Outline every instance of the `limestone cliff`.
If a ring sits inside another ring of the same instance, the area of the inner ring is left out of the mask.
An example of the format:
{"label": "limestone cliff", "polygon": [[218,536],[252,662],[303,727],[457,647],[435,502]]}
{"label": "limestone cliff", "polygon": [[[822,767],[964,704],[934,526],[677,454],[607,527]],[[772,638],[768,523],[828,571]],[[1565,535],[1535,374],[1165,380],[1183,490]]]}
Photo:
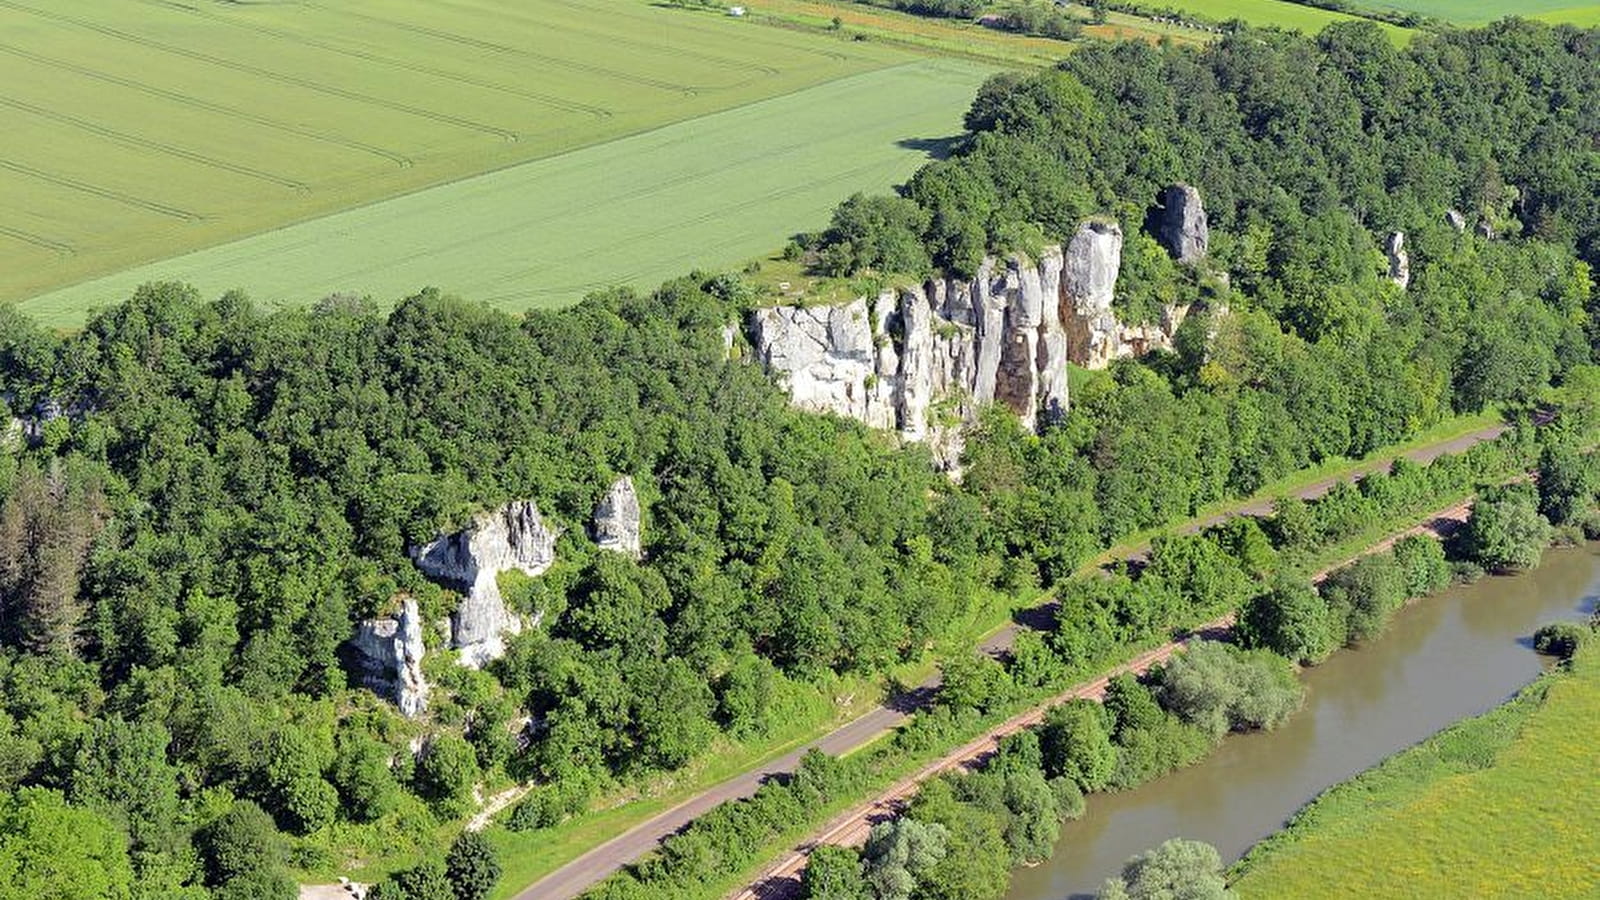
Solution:
{"label": "limestone cliff", "polygon": [[452,646],[461,651],[460,663],[475,668],[504,654],[504,636],[521,632],[522,619],[506,607],[496,576],[512,569],[531,576],[542,574],[554,563],[558,530],[546,525],[533,501],[515,501],[495,510],[478,515],[467,528],[411,549],[412,560],[426,575],[461,592],[463,597],[452,619]]}
{"label": "limestone cliff", "polygon": [[961,451],[961,431],[988,403],[1004,404],[1030,428],[1065,415],[1068,404],[1067,363],[1102,369],[1113,360],[1169,346],[1185,309],[1171,309],[1159,324],[1131,326],[1118,322],[1112,308],[1123,237],[1117,223],[1097,219],[1082,226],[1065,248],[1047,247],[1036,259],[985,260],[973,279],[939,278],[835,306],[778,306],[753,311],[748,325],[756,357],[787,390],[796,406],[855,419],[872,427],[897,431],[904,440],[929,443],[940,466],[954,469]]}
{"label": "limestone cliff", "polygon": [[403,602],[400,610],[392,615],[360,621],[349,643],[357,655],[363,682],[377,692],[394,700],[403,715],[414,718],[426,709],[429,687],[423,675],[421,664],[424,652],[420,615],[415,599],[407,597]]}
{"label": "limestone cliff", "polygon": [[1159,237],[1174,258],[1185,265],[1200,265],[1209,253],[1209,223],[1199,190],[1187,184],[1174,184],[1162,192]]}
{"label": "limestone cliff", "polygon": [[642,552],[641,516],[640,503],[631,477],[623,476],[614,482],[598,504],[594,513],[592,531],[595,542],[602,549],[625,554],[634,559],[640,559]]}
{"label": "limestone cliff", "polygon": [[1387,237],[1385,244],[1385,253],[1388,264],[1388,278],[1401,289],[1408,288],[1411,276],[1409,255],[1405,249],[1406,234],[1402,231],[1394,231]]}

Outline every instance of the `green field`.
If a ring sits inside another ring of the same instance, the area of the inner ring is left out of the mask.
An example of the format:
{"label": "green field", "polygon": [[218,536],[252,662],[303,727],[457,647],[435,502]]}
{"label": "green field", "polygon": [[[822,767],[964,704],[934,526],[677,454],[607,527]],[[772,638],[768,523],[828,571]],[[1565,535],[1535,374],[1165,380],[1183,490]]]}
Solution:
{"label": "green field", "polygon": [[168,278],[192,283],[209,296],[240,286],[265,304],[303,304],[342,290],[392,300],[428,285],[514,310],[570,302],[599,287],[621,283],[650,286],[697,266],[725,265],[748,259],[781,243],[798,227],[823,225],[832,206],[852,191],[882,188],[908,175],[928,154],[928,144],[958,131],[961,112],[989,69],[953,60],[926,60],[834,81],[807,90],[325,217],[66,288],[17,304],[39,320],[62,325],[80,322],[86,309],[123,299],[139,283]]}
{"label": "green field", "polygon": [[[237,3],[146,0],[0,0],[0,108],[6,135],[0,153],[0,302],[386,198],[916,60],[905,51],[630,0],[348,0]],[[868,147],[887,133],[871,121],[890,109],[912,137],[939,123],[948,134],[978,75],[945,68],[927,76],[936,83],[906,92],[912,72],[852,83],[863,112],[840,109],[839,128],[859,128]],[[814,105],[800,102],[796,129],[757,115],[749,124],[775,129],[764,136],[713,135],[739,145],[763,136],[776,160],[798,142],[823,139]],[[463,228],[461,219],[410,223],[429,243],[452,244]],[[687,176],[688,160],[672,154],[630,160],[671,180]],[[748,167],[749,148],[706,142],[694,153]],[[692,228],[678,235],[683,248],[714,243]],[[593,232],[584,251],[602,257],[608,241]],[[859,169],[890,154],[840,157]],[[586,192],[575,188],[547,201],[584,201]],[[836,193],[852,185],[843,177],[825,188]],[[584,211],[550,207],[551,216]],[[249,269],[229,284],[252,281]],[[543,239],[530,234],[523,252]]]}
{"label": "green field", "polygon": [[1463,722],[1322,795],[1290,827],[1250,853],[1235,887],[1243,898],[1388,897],[1594,897],[1600,887],[1600,777],[1600,652],[1589,651],[1579,657],[1572,674],[1534,687],[1517,700],[1483,716]]}
{"label": "green field", "polygon": [[1358,5],[1372,8],[1412,12],[1442,20],[1468,25],[1482,24],[1510,16],[1521,16],[1555,22],[1571,22],[1579,24],[1593,24],[1600,21],[1600,5],[1575,4],[1572,0],[1515,0],[1505,3],[1486,3],[1481,0],[1363,0]]}
{"label": "green field", "polygon": [[[1357,16],[1322,9],[1282,0],[1160,0],[1150,5],[1180,11],[1212,21],[1225,21],[1237,18],[1258,26],[1272,26],[1314,34],[1333,22],[1360,20]],[[1399,42],[1409,39],[1412,31],[1385,23],[1380,23],[1381,27]]]}

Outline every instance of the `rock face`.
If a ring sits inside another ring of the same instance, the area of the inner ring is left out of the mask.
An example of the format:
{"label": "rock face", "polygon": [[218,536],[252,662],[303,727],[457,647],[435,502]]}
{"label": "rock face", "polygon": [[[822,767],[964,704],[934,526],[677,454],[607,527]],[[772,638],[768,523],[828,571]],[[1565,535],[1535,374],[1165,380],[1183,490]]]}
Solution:
{"label": "rock face", "polygon": [[1391,281],[1402,289],[1406,289],[1409,285],[1411,275],[1410,271],[1409,256],[1404,247],[1406,236],[1403,231],[1397,231],[1390,234],[1385,243],[1385,252],[1388,262],[1388,276]]}
{"label": "rock face", "polygon": [[1465,215],[1457,209],[1448,209],[1445,215],[1447,224],[1455,231],[1459,233],[1464,232],[1467,226],[1467,220]]}
{"label": "rock face", "polygon": [[1159,238],[1174,258],[1185,265],[1197,265],[1206,258],[1209,248],[1209,231],[1208,220],[1199,190],[1187,184],[1174,184],[1162,192]]}
{"label": "rock face", "polygon": [[593,536],[597,545],[602,549],[625,554],[636,560],[642,556],[641,523],[641,508],[631,476],[623,476],[614,482],[594,510]]}
{"label": "rock face", "polygon": [[452,617],[452,646],[461,651],[460,663],[475,668],[504,654],[503,637],[520,632],[523,620],[507,608],[496,578],[503,571],[516,570],[531,576],[540,575],[552,565],[558,530],[547,527],[533,501],[515,501],[497,510],[478,515],[467,528],[411,549],[412,560],[426,575],[463,593],[461,603]]}
{"label": "rock face", "polygon": [[787,390],[796,406],[855,419],[871,427],[897,431],[903,440],[929,443],[940,466],[954,470],[960,455],[962,427],[974,421],[980,408],[994,402],[1007,406],[1030,428],[1066,415],[1068,404],[1067,362],[1096,368],[1170,343],[1185,310],[1173,309],[1159,324],[1131,327],[1119,323],[1111,309],[1123,237],[1115,222],[1097,221],[1084,224],[1066,248],[1047,247],[1035,262],[1018,257],[985,260],[972,280],[943,278],[833,307],[777,307],[753,311],[748,327],[757,358]]}
{"label": "rock face", "polygon": [[420,616],[415,599],[407,597],[394,615],[360,621],[349,643],[359,659],[364,684],[370,688],[394,700],[403,715],[413,718],[425,711],[429,687],[424,678],[421,666],[424,650]]}

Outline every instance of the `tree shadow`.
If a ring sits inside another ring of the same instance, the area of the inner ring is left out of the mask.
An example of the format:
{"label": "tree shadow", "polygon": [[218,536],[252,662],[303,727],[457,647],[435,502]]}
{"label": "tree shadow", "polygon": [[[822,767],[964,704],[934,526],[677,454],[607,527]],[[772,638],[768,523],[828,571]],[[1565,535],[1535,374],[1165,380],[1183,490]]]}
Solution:
{"label": "tree shadow", "polygon": [[942,160],[948,158],[962,139],[962,134],[953,136],[932,138],[906,138],[895,141],[897,147],[922,152],[934,160]]}

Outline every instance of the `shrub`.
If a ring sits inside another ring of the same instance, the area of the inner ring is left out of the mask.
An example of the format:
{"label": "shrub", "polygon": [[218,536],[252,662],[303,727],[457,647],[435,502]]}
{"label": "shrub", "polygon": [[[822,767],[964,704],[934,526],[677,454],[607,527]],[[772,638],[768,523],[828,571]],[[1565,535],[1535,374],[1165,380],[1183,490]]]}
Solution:
{"label": "shrub", "polygon": [[1487,497],[1476,502],[1462,536],[1462,547],[1467,556],[1493,572],[1532,568],[1537,565],[1551,538],[1550,524],[1539,514],[1534,498],[1522,491],[1510,491],[1492,499]]}
{"label": "shrub", "polygon": [[1593,637],[1594,632],[1584,625],[1572,622],[1557,622],[1542,626],[1534,633],[1534,649],[1542,654],[1568,659],[1587,641]]}
{"label": "shrub", "polygon": [[494,849],[482,835],[476,832],[465,831],[454,841],[447,854],[445,861],[446,873],[456,900],[484,900],[500,876],[501,868]]}
{"label": "shrub", "polygon": [[224,814],[201,830],[197,836],[197,844],[205,865],[208,883],[216,885],[266,869],[275,868],[284,858],[283,840],[272,819],[262,808],[249,800],[238,800]]}
{"label": "shrub", "polygon": [[1264,648],[1292,660],[1307,664],[1319,663],[1343,643],[1346,629],[1329,605],[1309,582],[1282,578],[1269,591],[1255,596],[1246,603],[1241,611],[1236,631],[1242,644],[1252,648]]}
{"label": "shrub", "polygon": [[1274,728],[1285,720],[1303,701],[1304,691],[1288,661],[1268,651],[1240,649],[1231,645],[1205,642],[1175,657],[1162,671],[1156,699],[1178,718],[1217,738],[1231,730],[1240,731]]}
{"label": "shrub", "polygon": [[1104,900],[1220,900],[1234,896],[1223,879],[1220,855],[1215,848],[1202,842],[1175,838],[1128,860],[1119,877],[1109,880],[1099,896]]}
{"label": "shrub", "polygon": [[1423,535],[1407,535],[1394,544],[1392,553],[1402,572],[1407,597],[1424,597],[1442,590],[1450,584],[1452,576],[1451,566],[1446,558],[1443,545],[1437,540]]}
{"label": "shrub", "polygon": [[1062,704],[1048,711],[1039,732],[1044,772],[1050,777],[1066,777],[1072,779],[1085,793],[1102,789],[1107,785],[1116,765],[1116,748],[1111,742],[1105,710],[1096,702],[1080,699]]}

